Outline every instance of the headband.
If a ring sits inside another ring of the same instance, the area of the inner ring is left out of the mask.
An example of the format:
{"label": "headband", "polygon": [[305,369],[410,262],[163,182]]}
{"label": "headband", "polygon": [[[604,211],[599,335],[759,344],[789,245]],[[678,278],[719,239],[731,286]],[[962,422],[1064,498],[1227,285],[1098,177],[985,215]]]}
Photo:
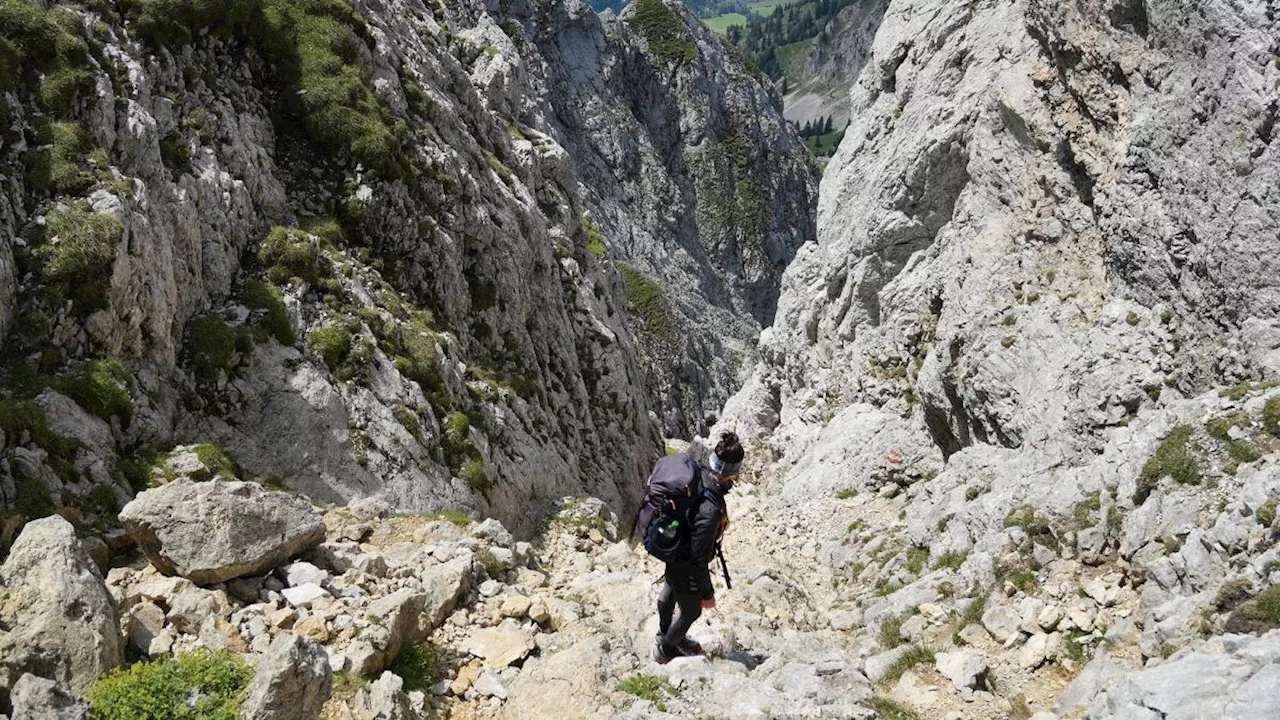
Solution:
{"label": "headband", "polygon": [[741,461],[737,462],[727,462],[722,459],[713,451],[709,457],[709,464],[712,471],[717,474],[722,475],[738,475],[742,464]]}

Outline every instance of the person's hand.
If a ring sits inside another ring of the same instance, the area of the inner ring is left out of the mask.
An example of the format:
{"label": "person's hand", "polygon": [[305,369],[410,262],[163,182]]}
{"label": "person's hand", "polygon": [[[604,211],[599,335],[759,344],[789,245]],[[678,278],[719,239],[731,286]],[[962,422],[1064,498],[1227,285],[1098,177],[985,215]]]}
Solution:
{"label": "person's hand", "polygon": [[714,597],[709,599],[705,599],[701,601],[701,607],[704,609],[712,609],[716,607],[716,601]]}

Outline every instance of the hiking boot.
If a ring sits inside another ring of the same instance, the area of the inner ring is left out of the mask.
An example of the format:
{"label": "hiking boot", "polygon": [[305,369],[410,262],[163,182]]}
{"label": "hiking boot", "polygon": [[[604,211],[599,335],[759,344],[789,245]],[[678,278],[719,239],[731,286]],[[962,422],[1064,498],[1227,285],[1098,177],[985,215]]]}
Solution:
{"label": "hiking boot", "polygon": [[702,646],[695,640],[686,636],[676,645],[681,654],[687,656],[694,656],[703,654]]}
{"label": "hiking boot", "polygon": [[666,664],[676,656],[673,655],[668,655],[664,652],[662,644],[660,640],[656,640],[650,655],[652,660],[662,665]]}

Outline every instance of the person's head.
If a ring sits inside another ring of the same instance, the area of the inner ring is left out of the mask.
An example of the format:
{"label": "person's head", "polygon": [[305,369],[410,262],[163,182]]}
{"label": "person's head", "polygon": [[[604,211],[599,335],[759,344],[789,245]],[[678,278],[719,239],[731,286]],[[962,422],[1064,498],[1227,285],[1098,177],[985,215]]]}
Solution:
{"label": "person's head", "polygon": [[709,459],[709,470],[717,482],[726,490],[730,489],[740,470],[745,454],[737,435],[731,432],[723,432]]}

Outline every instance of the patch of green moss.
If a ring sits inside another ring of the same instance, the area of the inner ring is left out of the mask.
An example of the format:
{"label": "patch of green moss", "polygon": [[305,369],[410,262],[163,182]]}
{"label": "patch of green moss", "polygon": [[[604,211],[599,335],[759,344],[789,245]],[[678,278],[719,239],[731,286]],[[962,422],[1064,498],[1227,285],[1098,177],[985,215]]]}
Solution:
{"label": "patch of green moss", "polygon": [[1141,473],[1143,479],[1154,481],[1167,475],[1180,484],[1198,485],[1203,476],[1197,456],[1198,449],[1192,440],[1194,432],[1192,426],[1182,425],[1174,428],[1161,443],[1151,458],[1145,463]]}
{"label": "patch of green moss", "polygon": [[252,351],[252,338],[244,328],[235,328],[216,316],[204,316],[191,320],[187,325],[184,338],[184,354],[187,364],[199,382],[215,383],[223,372],[228,377],[234,376],[237,365],[237,355]]}
{"label": "patch of green moss", "polygon": [[78,195],[93,185],[94,176],[81,168],[81,161],[90,147],[88,136],[81,125],[75,122],[55,122],[43,123],[37,122],[40,132],[42,145],[30,154],[27,172],[27,181],[35,192],[45,195]]}
{"label": "patch of green moss", "polygon": [[412,435],[417,436],[420,430],[420,423],[417,414],[401,403],[393,409],[393,414],[399,424],[407,430]]}
{"label": "patch of green moss", "polygon": [[116,415],[127,426],[134,417],[134,407],[129,388],[129,371],[119,360],[100,360],[75,365],[69,374],[60,379],[57,388],[90,413],[106,420]]}
{"label": "patch of green moss", "polygon": [[866,702],[880,720],[919,720],[919,716],[915,712],[900,704],[888,698],[881,696],[875,696]]}
{"label": "patch of green moss", "polygon": [[653,55],[655,67],[665,64],[685,65],[689,63],[697,56],[697,47],[691,40],[688,29],[679,11],[662,0],[636,0],[633,14],[627,20],[629,26],[646,40]]}
{"label": "patch of green moss", "polygon": [[[249,308],[263,312],[260,325],[267,335],[276,338],[282,345],[291,346],[296,343],[296,337],[279,289],[257,279],[250,279],[245,284],[243,295],[244,302]],[[258,341],[265,341],[267,337],[259,337]]]}
{"label": "patch of green moss", "polygon": [[179,656],[176,660],[167,658],[138,663],[113,671],[96,682],[85,692],[95,720],[138,720],[142,718],[153,718],[157,720],[237,720],[245,692],[254,672],[242,658],[228,652],[197,651]]}
{"label": "patch of green moss", "polygon": [[1024,505],[1013,509],[1007,514],[1003,524],[1005,528],[1020,527],[1033,541],[1052,549],[1058,549],[1059,544],[1056,536],[1048,520],[1041,516],[1037,515],[1036,508],[1031,505]]}
{"label": "patch of green moss", "polygon": [[486,149],[482,151],[487,164],[504,183],[510,184],[513,176],[509,168],[498,159],[495,154]]}
{"label": "patch of green moss", "polygon": [[93,212],[85,202],[56,207],[46,214],[45,241],[35,252],[43,262],[43,271],[47,280],[63,287],[65,293],[74,299],[84,312],[105,308],[117,246],[124,232],[124,226],[115,216]]}
{"label": "patch of green moss", "polygon": [[172,47],[193,42],[201,30],[209,29],[217,34],[249,40],[272,65],[274,76],[287,112],[302,128],[310,140],[321,149],[349,155],[366,168],[380,173],[391,168],[398,143],[396,130],[388,123],[389,114],[374,93],[366,71],[359,64],[358,42],[368,31],[363,19],[346,0],[130,0],[125,7],[140,35],[153,45]]}
{"label": "patch of green moss", "polygon": [[236,464],[219,446],[212,444],[202,444],[193,446],[192,450],[196,455],[198,460],[215,475],[219,475],[232,479],[238,478],[239,474]]}
{"label": "patch of green moss", "polygon": [[1274,437],[1280,438],[1280,394],[1267,400],[1264,406],[1262,414],[1262,422],[1264,429]]}
{"label": "patch of green moss", "polygon": [[1244,399],[1248,395],[1274,388],[1280,385],[1280,381],[1271,380],[1256,382],[1243,382],[1229,389],[1219,392],[1220,396],[1226,398],[1237,401]]}
{"label": "patch of green moss", "polygon": [[582,226],[588,237],[588,242],[586,248],[589,253],[596,257],[603,257],[606,253],[607,249],[603,235],[594,224],[589,215],[584,214],[582,217]]}
{"label": "patch of green moss", "polygon": [[635,267],[624,263],[619,263],[618,268],[622,276],[628,300],[630,306],[643,323],[646,330],[663,339],[674,340],[678,333],[676,324],[664,292],[657,283]]}
{"label": "patch of green moss", "polygon": [[1076,529],[1079,530],[1094,526],[1098,520],[1098,514],[1101,508],[1100,497],[1100,491],[1094,491],[1087,494],[1084,500],[1076,505],[1073,513]]}
{"label": "patch of green moss", "polygon": [[1278,502],[1276,498],[1269,498],[1263,505],[1259,507],[1255,514],[1257,520],[1263,527],[1268,528],[1273,525],[1276,517],[1277,506]]}
{"label": "patch of green moss", "polygon": [[311,235],[300,229],[277,226],[269,233],[259,252],[259,257],[267,267],[269,279],[275,284],[284,285],[296,278],[315,286],[321,278],[321,267],[322,255]]}
{"label": "patch of green moss", "polygon": [[334,325],[315,329],[309,332],[306,337],[307,342],[320,356],[331,371],[337,371],[350,353],[352,335],[344,326]]}

